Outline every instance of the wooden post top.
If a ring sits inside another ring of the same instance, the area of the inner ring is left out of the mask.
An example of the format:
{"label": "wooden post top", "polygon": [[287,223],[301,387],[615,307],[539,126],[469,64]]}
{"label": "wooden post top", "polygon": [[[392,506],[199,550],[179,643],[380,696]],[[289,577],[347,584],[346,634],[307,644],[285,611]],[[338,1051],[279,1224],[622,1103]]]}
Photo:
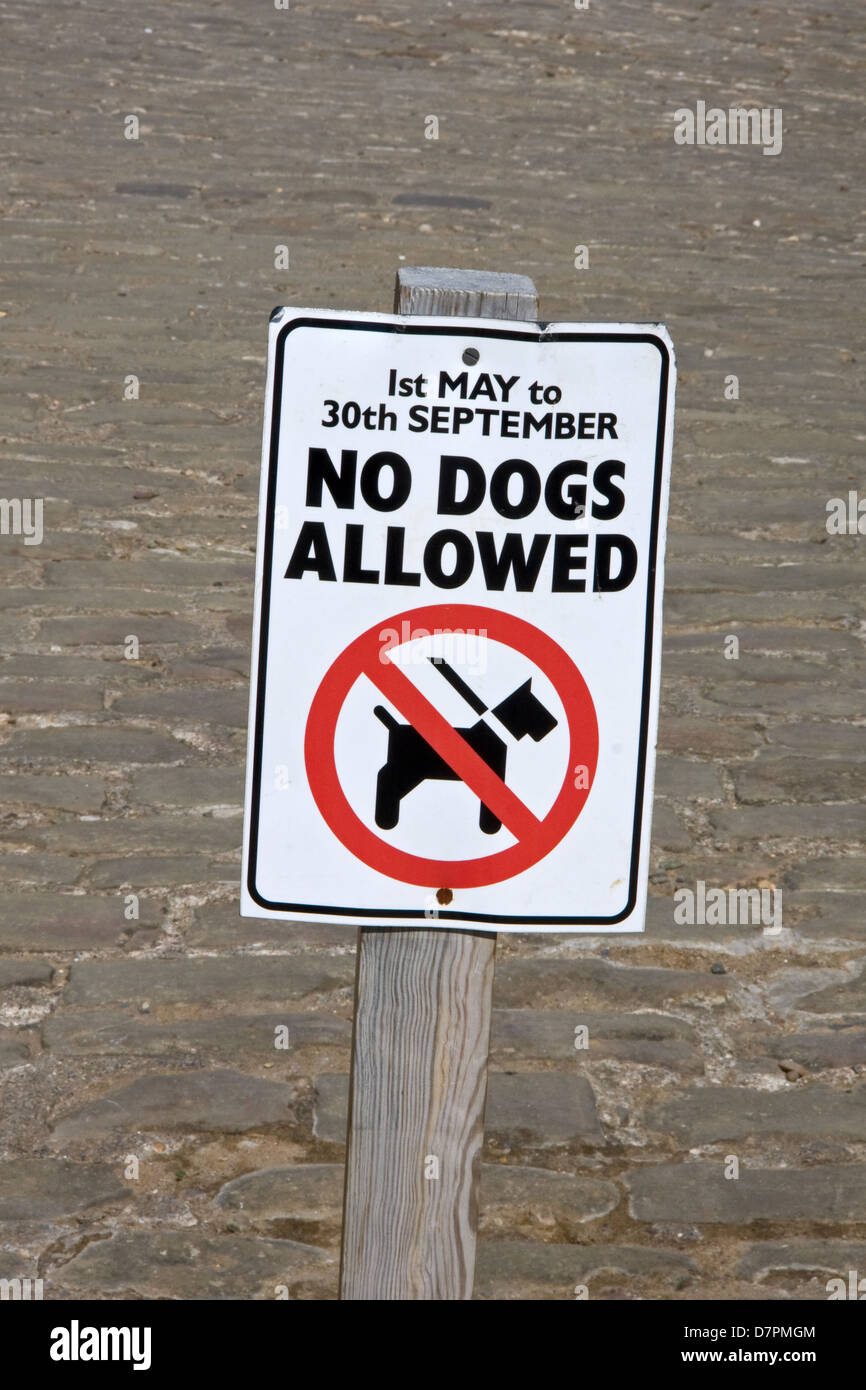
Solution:
{"label": "wooden post top", "polygon": [[397,270],[394,312],[405,314],[427,314],[532,321],[538,319],[538,294],[533,282],[527,275],[437,267],[410,266]]}

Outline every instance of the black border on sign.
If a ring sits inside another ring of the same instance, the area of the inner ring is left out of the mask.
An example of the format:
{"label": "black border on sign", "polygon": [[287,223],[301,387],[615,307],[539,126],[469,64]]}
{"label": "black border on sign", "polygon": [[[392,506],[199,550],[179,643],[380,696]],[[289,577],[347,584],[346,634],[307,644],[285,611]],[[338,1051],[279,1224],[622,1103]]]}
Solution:
{"label": "black border on sign", "polygon": [[425,909],[374,909],[273,902],[259,894],[256,884],[262,754],[275,505],[285,341],[291,331],[308,327],[435,336],[505,338],[536,342],[633,342],[654,344],[662,358],[653,488],[653,497],[648,564],[643,685],[628,900],[624,910],[612,917],[509,915],[438,909],[434,925],[447,921],[487,924],[566,926],[615,925],[629,916],[636,904],[646,766],[652,662],[657,555],[670,357],[667,344],[653,333],[530,333],[512,329],[462,327],[457,319],[453,326],[304,317],[291,320],[280,330],[276,341],[268,459],[268,479],[259,638],[247,881],[247,889],[252,900],[266,910],[374,921],[428,917]]}

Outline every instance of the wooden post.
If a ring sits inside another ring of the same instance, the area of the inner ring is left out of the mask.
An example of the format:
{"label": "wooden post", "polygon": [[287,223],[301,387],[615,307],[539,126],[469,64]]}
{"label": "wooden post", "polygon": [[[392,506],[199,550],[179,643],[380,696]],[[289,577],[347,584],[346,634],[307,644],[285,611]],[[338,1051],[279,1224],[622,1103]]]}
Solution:
{"label": "wooden post", "polygon": [[[359,933],[341,1273],[342,1300],[463,1300],[471,1298],[474,1277],[478,1177],[482,1144],[496,933],[433,928],[392,929],[363,927]],[[408,266],[397,273],[395,313],[537,320],[537,294],[531,279],[518,275]]]}

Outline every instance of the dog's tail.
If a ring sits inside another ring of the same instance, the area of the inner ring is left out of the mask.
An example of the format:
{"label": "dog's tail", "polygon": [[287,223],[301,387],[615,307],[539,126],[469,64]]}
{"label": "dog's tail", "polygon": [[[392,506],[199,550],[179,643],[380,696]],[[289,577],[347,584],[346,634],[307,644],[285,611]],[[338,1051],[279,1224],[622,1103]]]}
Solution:
{"label": "dog's tail", "polygon": [[374,707],[374,714],[384,725],[391,732],[400,727],[398,721],[394,719],[390,712],[380,705]]}

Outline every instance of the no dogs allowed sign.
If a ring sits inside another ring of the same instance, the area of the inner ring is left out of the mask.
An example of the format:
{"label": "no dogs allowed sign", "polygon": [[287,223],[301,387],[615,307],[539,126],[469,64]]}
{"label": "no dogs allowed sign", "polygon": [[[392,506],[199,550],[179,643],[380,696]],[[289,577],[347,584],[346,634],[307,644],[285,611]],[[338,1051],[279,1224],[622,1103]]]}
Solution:
{"label": "no dogs allowed sign", "polygon": [[658,325],[549,325],[283,309],[271,319],[259,526],[242,899],[243,915],[353,920],[361,924],[478,926],[490,930],[637,931],[643,927],[658,698],[663,556],[674,396],[673,349]]}

